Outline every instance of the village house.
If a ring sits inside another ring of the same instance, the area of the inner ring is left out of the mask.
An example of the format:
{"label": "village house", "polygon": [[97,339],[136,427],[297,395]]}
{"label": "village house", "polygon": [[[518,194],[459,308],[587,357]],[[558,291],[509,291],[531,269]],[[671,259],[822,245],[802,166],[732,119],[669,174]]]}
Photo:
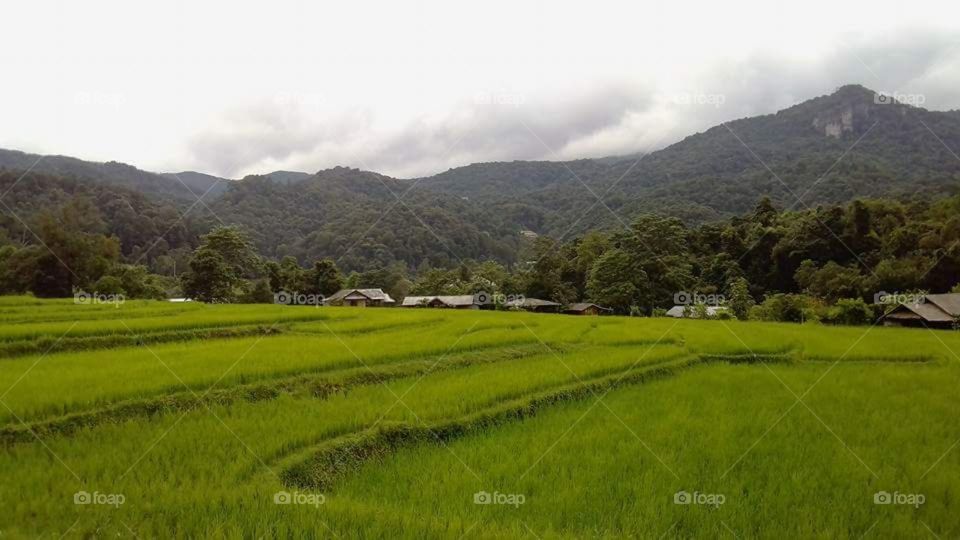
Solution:
{"label": "village house", "polygon": [[523,298],[509,301],[504,304],[508,309],[516,309],[535,312],[559,313],[561,306],[559,303],[535,298]]}
{"label": "village house", "polygon": [[612,312],[612,309],[608,308],[592,303],[575,303],[567,306],[562,312],[566,314],[579,315],[592,315],[594,316]]}
{"label": "village house", "polygon": [[327,298],[324,302],[325,305],[340,306],[369,307],[385,307],[392,306],[396,303],[390,296],[381,289],[343,289]]}
{"label": "village house", "polygon": [[956,328],[960,318],[960,293],[951,293],[947,294],[928,294],[911,303],[901,303],[882,318],[884,326],[901,326],[939,328],[947,329]]}
{"label": "village house", "polygon": [[409,308],[414,307],[447,308],[456,309],[479,309],[480,307],[476,300],[474,295],[442,295],[438,296],[408,296],[403,299],[401,306]]}

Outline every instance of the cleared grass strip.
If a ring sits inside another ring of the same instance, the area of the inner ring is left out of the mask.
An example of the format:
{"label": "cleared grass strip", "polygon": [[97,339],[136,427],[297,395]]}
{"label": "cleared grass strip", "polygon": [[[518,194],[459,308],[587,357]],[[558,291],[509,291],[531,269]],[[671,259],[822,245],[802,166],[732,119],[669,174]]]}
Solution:
{"label": "cleared grass strip", "polygon": [[238,401],[255,402],[274,399],[283,394],[308,394],[318,398],[324,398],[334,393],[347,391],[351,387],[382,383],[392,380],[489,363],[508,361],[543,354],[539,345],[522,346],[462,353],[439,359],[429,359],[372,368],[352,368],[322,376],[295,376],[265,383],[243,384],[210,392],[200,396],[184,391],[155,398],[124,401],[98,409],[73,413],[47,420],[8,425],[0,429],[0,446],[35,442],[34,434],[41,438],[70,435],[82,429],[91,428],[106,423],[115,423],[196,409],[208,405],[229,405]]}
{"label": "cleared grass strip", "polygon": [[[372,366],[433,357],[448,353],[497,348],[534,342],[534,337],[528,334],[515,336],[494,334],[464,335],[471,321],[465,320],[458,325],[445,325],[441,328],[405,329],[371,335],[352,336],[348,334],[300,336],[281,335],[195,343],[171,343],[149,348],[141,347],[122,348],[109,351],[84,351],[52,355],[40,358],[25,357],[0,361],[0,387],[13,388],[3,399],[16,415],[28,421],[106,405],[127,399],[142,399],[182,391],[184,383],[195,390],[204,390],[214,383],[230,385],[272,380],[296,375],[325,372],[367,365]],[[0,419],[9,423],[14,416],[0,412]]]}
{"label": "cleared grass strip", "polygon": [[699,355],[703,360],[709,362],[725,362],[733,364],[785,363],[793,363],[798,361],[797,351],[789,349],[765,351],[750,351],[728,352],[717,354],[704,353]]}
{"label": "cleared grass strip", "polygon": [[570,384],[509,401],[459,418],[415,425],[407,423],[386,423],[381,426],[327,441],[302,453],[280,461],[282,479],[286,484],[306,489],[330,490],[337,480],[358,469],[367,461],[380,459],[402,448],[429,443],[443,443],[474,433],[536,415],[540,410],[558,403],[586,399],[624,385],[638,384],[671,376],[684,369],[702,362],[699,356],[691,355],[636,370],[632,368],[578,383]]}
{"label": "cleared grass strip", "polygon": [[369,334],[413,327],[422,327],[445,322],[446,318],[434,318],[386,323],[382,322],[377,323],[363,320],[353,321],[342,323],[338,321],[334,323],[321,324],[313,323],[300,323],[292,325],[291,329],[292,333],[307,335],[328,335],[334,333],[341,335],[356,335]]}
{"label": "cleared grass strip", "polygon": [[0,342],[33,339],[51,335],[56,337],[62,335],[76,322],[69,336],[92,336],[118,334],[196,329],[242,325],[302,322],[313,320],[335,321],[346,317],[353,318],[357,316],[355,312],[342,308],[315,309],[311,308],[296,309],[285,306],[263,305],[251,305],[218,309],[219,306],[206,306],[201,310],[195,310],[176,315],[164,315],[123,319],[123,309],[119,310],[115,318],[100,320],[88,318],[81,312],[71,319],[58,322],[41,322],[25,324],[7,325],[0,327]]}
{"label": "cleared grass strip", "polygon": [[284,332],[285,327],[281,325],[273,326],[255,325],[253,326],[233,326],[192,330],[159,331],[135,334],[110,334],[98,336],[66,337],[60,339],[50,336],[45,336],[35,339],[0,343],[0,358],[12,358],[37,354],[52,354],[64,352],[97,350],[199,340],[225,339],[263,335],[276,335]]}

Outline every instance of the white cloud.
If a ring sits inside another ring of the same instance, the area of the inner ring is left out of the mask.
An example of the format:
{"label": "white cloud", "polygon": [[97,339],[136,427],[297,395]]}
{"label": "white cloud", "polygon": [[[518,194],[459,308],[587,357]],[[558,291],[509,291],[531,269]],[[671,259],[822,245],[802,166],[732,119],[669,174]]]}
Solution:
{"label": "white cloud", "polygon": [[235,2],[170,2],[151,6],[115,1],[96,5],[41,1],[6,6],[0,53],[8,76],[0,90],[0,146],[104,160],[116,159],[154,170],[192,169],[233,176],[282,168],[312,171],[339,164],[375,169],[398,176],[417,176],[476,161],[589,157],[642,150],[663,145],[727,119],[772,112],[846,83],[925,94],[928,109],[959,108],[958,4],[943,2],[805,2],[801,9],[769,2],[683,2],[674,6],[628,2],[559,3],[535,2],[319,3],[285,0],[266,4]]}

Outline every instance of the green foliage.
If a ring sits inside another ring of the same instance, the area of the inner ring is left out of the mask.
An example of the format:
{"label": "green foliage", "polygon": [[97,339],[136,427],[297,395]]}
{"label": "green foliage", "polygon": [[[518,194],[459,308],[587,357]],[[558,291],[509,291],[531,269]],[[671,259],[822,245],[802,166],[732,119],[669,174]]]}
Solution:
{"label": "green foliage", "polygon": [[[135,299],[165,299],[168,295],[164,282],[163,276],[149,274],[146,266],[138,265],[117,264],[111,269],[108,275],[118,280],[120,292],[128,298]],[[104,292],[97,286],[97,292]]]}
{"label": "green foliage", "polygon": [[587,285],[587,293],[591,299],[620,313],[628,313],[631,307],[640,302],[640,292],[648,288],[647,277],[631,255],[622,249],[611,249],[599,257],[593,265]]}
{"label": "green foliage", "polygon": [[36,244],[30,244],[17,249],[6,248],[0,261],[4,264],[0,268],[0,280],[6,292],[22,292],[29,291],[40,297],[64,297],[72,295],[75,289],[91,290],[94,285],[116,262],[119,256],[119,244],[116,239],[104,235],[105,225],[96,208],[87,198],[75,198],[66,203],[55,213],[44,212],[35,217],[35,223],[29,228],[36,236]]}
{"label": "green foliage", "polygon": [[811,316],[815,314],[816,301],[809,296],[798,294],[788,294],[778,293],[766,297],[763,302],[753,307],[750,312],[750,318],[763,321],[792,322],[806,322],[811,320]]}
{"label": "green foliage", "polygon": [[[12,188],[6,200],[28,221],[29,230],[14,218],[0,217],[0,292],[69,297],[74,289],[92,290],[107,275],[123,282],[103,281],[103,286],[135,298],[159,298],[179,293],[177,283],[156,274],[180,275],[180,283],[217,302],[234,301],[249,293],[254,279],[267,278],[271,289],[329,294],[341,286],[383,288],[398,300],[408,294],[470,294],[481,291],[518,294],[562,302],[594,301],[626,314],[633,305],[645,312],[670,307],[677,291],[732,294],[731,285],[743,277],[748,289],[739,288],[735,315],[743,318],[750,310],[750,299],[780,294],[808,294],[831,305],[847,297],[870,302],[877,291],[925,290],[943,293],[956,285],[960,269],[960,195],[936,200],[857,199],[845,205],[824,205],[781,212],[778,198],[771,195],[743,208],[743,215],[691,228],[674,218],[641,214],[625,229],[595,230],[561,243],[545,235],[520,240],[507,221],[461,230],[461,218],[484,224],[484,206],[425,195],[415,201],[439,203],[437,213],[422,217],[442,233],[440,243],[435,237],[398,234],[424,225],[404,210],[370,238],[356,242],[362,231],[345,236],[322,215],[291,225],[302,204],[314,203],[334,213],[352,206],[317,202],[330,191],[346,199],[357,189],[372,206],[393,200],[384,185],[400,188],[400,181],[347,169],[322,172],[321,177],[286,184],[255,177],[231,187],[220,203],[243,215],[277,197],[295,210],[270,209],[255,217],[227,221],[247,223],[262,254],[280,259],[260,264],[250,243],[214,229],[202,240],[223,259],[206,255],[194,263],[209,275],[202,279],[190,268],[200,232],[209,227],[209,220],[183,218],[177,209],[117,186],[39,175],[19,184],[14,175],[0,171],[0,189]],[[511,219],[522,219],[524,227],[543,230],[551,220],[515,203]],[[832,319],[820,306],[801,318]],[[360,211],[337,219],[362,223],[368,214]],[[600,173],[588,163],[577,163],[574,171]],[[336,265],[360,270],[343,278]],[[208,282],[214,277],[231,283],[220,288]],[[462,245],[473,257],[449,251]],[[305,269],[298,261],[315,261]],[[531,185],[547,179],[536,175]]]}
{"label": "green foliage", "polygon": [[209,303],[227,303],[236,299],[239,287],[245,283],[243,279],[231,271],[231,267],[227,264],[222,255],[215,251],[200,249],[190,262],[190,271],[182,276],[181,281],[184,293],[188,298]]}
{"label": "green foliage", "polygon": [[253,286],[248,294],[244,298],[244,303],[265,304],[274,303],[275,300],[273,292],[270,287],[269,281],[261,279],[254,282]]}
{"label": "green foliage", "polygon": [[796,282],[806,293],[833,301],[843,297],[861,297],[868,294],[871,288],[871,282],[864,277],[857,266],[843,267],[833,261],[827,262],[823,268],[817,268],[816,263],[808,259],[802,262],[795,275]]}
{"label": "green foliage", "polygon": [[218,253],[233,274],[239,277],[251,277],[257,275],[261,269],[261,261],[248,238],[239,228],[220,226],[201,237],[201,244],[197,251],[212,251]]}
{"label": "green foliage", "polygon": [[[31,174],[19,181],[23,173],[0,170],[0,191],[5,192],[4,201],[24,222],[6,214],[0,215],[0,245],[4,244],[3,238],[8,238],[11,244],[21,246],[41,243],[33,232],[40,234],[39,223],[52,212],[56,215],[61,208],[81,199],[91,202],[81,211],[88,226],[82,232],[93,232],[119,240],[119,255],[123,262],[146,265],[151,272],[169,275],[185,269],[197,235],[204,230],[210,217],[206,209],[199,205],[184,214],[186,207],[178,208],[178,200],[162,200],[139,192],[140,184],[125,187],[111,182],[91,181],[87,178],[75,178],[39,173],[34,169]],[[53,158],[48,157],[39,163],[40,169]],[[55,217],[62,227],[67,223]],[[0,149],[0,162],[4,152]]]}
{"label": "green foliage", "polygon": [[733,316],[741,320],[745,320],[749,318],[750,311],[755,304],[753,297],[749,294],[749,288],[746,279],[741,277],[734,280],[728,285],[728,300],[727,304]]}
{"label": "green foliage", "polygon": [[255,276],[261,268],[260,260],[245,235],[235,228],[219,227],[202,238],[201,244],[190,263],[190,271],[182,276],[182,286],[185,295],[199,301],[215,303],[227,303],[235,301],[246,293],[248,284],[246,278]]}
{"label": "green foliage", "polygon": [[525,289],[527,296],[564,303],[575,301],[577,297],[577,284],[572,282],[569,276],[572,259],[562,245],[547,237],[539,237],[534,240],[532,255],[535,259],[531,267],[524,272]]}
{"label": "green foliage", "polygon": [[[370,172],[338,167],[294,183],[279,183],[265,177],[252,176],[231,184],[228,191],[211,203],[212,210],[228,223],[241,225],[251,233],[254,244],[265,257],[278,259],[290,255],[302,261],[313,261],[331,257],[345,270],[361,272],[386,268],[399,264],[408,269],[415,268],[423,262],[432,267],[453,267],[462,259],[491,258],[506,262],[512,261],[520,241],[515,226],[502,223],[497,214],[455,196],[424,189],[410,190],[411,183]],[[403,204],[397,204],[397,197],[403,195]]]}
{"label": "green foliage", "polygon": [[313,294],[329,296],[335,293],[343,287],[344,283],[344,279],[333,260],[325,259],[324,260],[315,262],[313,267],[305,275],[306,284],[305,291],[309,294]]}
{"label": "green foliage", "polygon": [[378,268],[355,274],[352,279],[352,284],[345,285],[348,287],[371,288],[381,288],[393,298],[398,301],[410,292],[412,284],[408,278],[406,269],[402,263],[395,263],[383,268]]}
{"label": "green foliage", "polygon": [[118,277],[108,275],[99,279],[93,286],[94,291],[99,294],[110,295],[125,295],[122,282]]}
{"label": "green foliage", "polygon": [[698,319],[709,319],[713,318],[710,313],[706,304],[698,303],[688,307],[690,307],[690,312],[687,316],[692,317]]}
{"label": "green foliage", "polygon": [[861,299],[857,298],[854,299],[839,299],[834,306],[829,309],[829,321],[836,324],[853,325],[858,325],[869,324],[875,319],[874,310]]}

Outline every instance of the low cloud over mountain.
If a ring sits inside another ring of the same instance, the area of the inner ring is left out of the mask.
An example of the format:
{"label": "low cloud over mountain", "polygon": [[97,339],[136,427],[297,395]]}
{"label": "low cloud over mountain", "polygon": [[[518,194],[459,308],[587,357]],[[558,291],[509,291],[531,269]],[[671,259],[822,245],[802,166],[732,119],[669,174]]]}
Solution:
{"label": "low cloud over mountain", "polygon": [[399,177],[415,177],[474,162],[494,161],[570,159],[632,153],[664,147],[688,135],[724,121],[773,112],[852,81],[883,91],[915,95],[923,107],[939,110],[960,108],[960,96],[951,90],[960,84],[960,51],[954,38],[947,34],[908,30],[883,38],[836,40],[830,48],[806,57],[788,57],[776,52],[755,52],[738,59],[716,63],[689,76],[686,83],[663,80],[644,81],[643,73],[628,73],[593,84],[590,90],[557,87],[529,92],[498,86],[483,87],[447,106],[401,116],[400,121],[384,122],[377,106],[327,112],[322,94],[285,93],[224,113],[190,138],[187,167],[233,176],[274,169],[315,170],[339,164],[380,171]]}

